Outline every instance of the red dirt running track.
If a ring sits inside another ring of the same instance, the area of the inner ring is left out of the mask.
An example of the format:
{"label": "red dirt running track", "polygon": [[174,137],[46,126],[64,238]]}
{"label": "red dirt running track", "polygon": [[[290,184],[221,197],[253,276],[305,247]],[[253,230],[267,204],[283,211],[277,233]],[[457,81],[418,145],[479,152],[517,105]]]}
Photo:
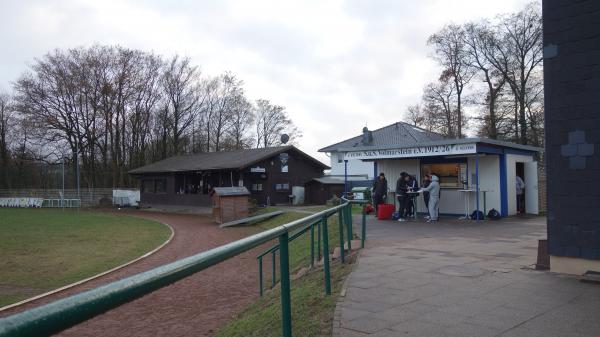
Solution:
{"label": "red dirt running track", "polygon": [[[258,297],[258,273],[256,255],[268,245],[263,245],[152,293],[103,314],[62,332],[60,336],[214,336],[222,326],[249,303]],[[236,228],[220,229],[210,218],[200,215],[169,214],[138,211],[128,211],[129,214],[159,221],[171,225],[175,233],[173,240],[167,245],[153,255],[113,273],[65,291],[1,313],[1,317],[30,308],[156,267],[244,237],[256,232],[255,228]],[[266,260],[265,270],[270,270],[270,266]]]}

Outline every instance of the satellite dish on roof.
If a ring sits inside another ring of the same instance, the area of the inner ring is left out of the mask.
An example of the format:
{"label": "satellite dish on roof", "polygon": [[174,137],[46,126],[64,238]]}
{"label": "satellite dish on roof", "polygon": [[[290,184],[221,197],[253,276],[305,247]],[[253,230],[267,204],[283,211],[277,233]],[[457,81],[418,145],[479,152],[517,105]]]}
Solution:
{"label": "satellite dish on roof", "polygon": [[282,144],[286,144],[289,140],[290,136],[289,138],[289,135],[285,134],[282,134],[281,137],[281,142]]}

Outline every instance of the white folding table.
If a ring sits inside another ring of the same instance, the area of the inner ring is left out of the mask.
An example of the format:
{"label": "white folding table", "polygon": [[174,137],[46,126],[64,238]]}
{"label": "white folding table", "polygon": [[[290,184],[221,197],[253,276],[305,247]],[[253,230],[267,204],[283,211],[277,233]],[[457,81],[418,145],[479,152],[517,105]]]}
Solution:
{"label": "white folding table", "polygon": [[[464,220],[466,220],[470,218],[470,197],[471,193],[477,193],[477,189],[463,189],[457,191],[460,192],[464,193],[465,209],[465,215],[459,218],[459,219]],[[486,194],[487,190],[479,190],[479,192],[483,193],[483,204],[484,208],[483,212],[485,218],[487,212],[486,205]]]}
{"label": "white folding table", "polygon": [[478,191],[475,189],[462,189],[457,191],[460,192],[464,194],[465,208],[465,212],[464,216],[463,216],[458,219],[464,220],[468,220],[470,217],[470,197],[471,193],[475,193]]}

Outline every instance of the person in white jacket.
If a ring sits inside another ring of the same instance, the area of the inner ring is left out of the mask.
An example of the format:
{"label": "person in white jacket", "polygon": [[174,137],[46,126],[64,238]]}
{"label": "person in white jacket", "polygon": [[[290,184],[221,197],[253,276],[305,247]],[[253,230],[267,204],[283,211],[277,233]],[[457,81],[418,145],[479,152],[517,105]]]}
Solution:
{"label": "person in white jacket", "polygon": [[526,185],[522,178],[521,177],[517,175],[516,178],[515,184],[517,201],[517,213],[524,213],[524,206],[525,202],[524,197],[524,192]]}
{"label": "person in white jacket", "polygon": [[436,174],[431,174],[431,183],[426,188],[422,188],[417,192],[421,193],[426,192],[430,192],[430,195],[428,209],[430,217],[426,222],[437,221],[438,219],[439,206],[440,192],[440,188],[439,179]]}

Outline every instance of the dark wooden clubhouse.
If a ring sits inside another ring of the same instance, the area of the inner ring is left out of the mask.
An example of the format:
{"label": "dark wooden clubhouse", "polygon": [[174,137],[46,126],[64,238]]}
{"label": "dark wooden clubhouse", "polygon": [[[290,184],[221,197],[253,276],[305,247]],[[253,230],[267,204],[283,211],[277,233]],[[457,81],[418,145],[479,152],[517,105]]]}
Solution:
{"label": "dark wooden clubhouse", "polygon": [[175,156],[128,172],[140,179],[141,202],[142,206],[163,205],[192,206],[206,207],[211,205],[210,190],[215,187],[245,186],[251,193],[251,197],[260,205],[288,203],[294,185],[304,187],[306,182],[323,175],[323,170],[330,168],[292,145],[276,147]]}

